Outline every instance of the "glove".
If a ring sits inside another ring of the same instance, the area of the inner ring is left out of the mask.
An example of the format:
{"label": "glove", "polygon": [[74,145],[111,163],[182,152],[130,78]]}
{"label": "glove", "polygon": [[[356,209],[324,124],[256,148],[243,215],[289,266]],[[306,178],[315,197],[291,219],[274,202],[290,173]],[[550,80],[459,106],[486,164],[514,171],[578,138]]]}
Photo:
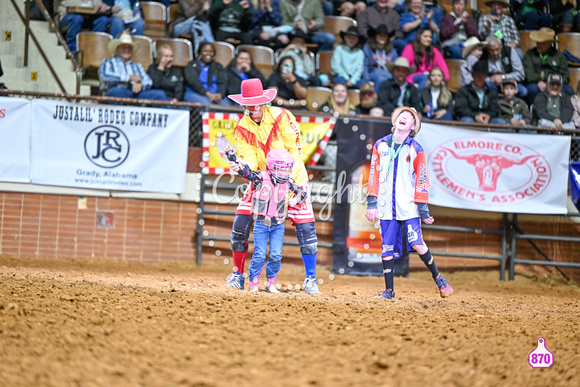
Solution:
{"label": "glove", "polygon": [[378,209],[367,209],[365,215],[368,220],[372,222],[375,222],[377,218],[378,214]]}
{"label": "glove", "polygon": [[233,161],[229,161],[230,166],[230,170],[237,173],[240,169],[240,166],[238,162]]}

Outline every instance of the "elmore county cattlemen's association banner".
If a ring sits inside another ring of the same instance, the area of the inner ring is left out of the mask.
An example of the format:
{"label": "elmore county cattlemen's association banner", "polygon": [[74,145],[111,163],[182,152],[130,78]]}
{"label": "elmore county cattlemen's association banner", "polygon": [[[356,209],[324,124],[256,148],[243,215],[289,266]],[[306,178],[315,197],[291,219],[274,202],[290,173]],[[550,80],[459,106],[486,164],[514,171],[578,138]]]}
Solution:
{"label": "elmore county cattlemen's association banner", "polygon": [[30,156],[30,104],[28,100],[16,98],[0,97],[0,181],[9,182],[16,182],[29,183]]}
{"label": "elmore county cattlemen's association banner", "polygon": [[442,125],[423,123],[420,131],[416,138],[423,147],[426,153],[430,180],[429,203],[440,206],[486,211],[513,213],[546,214],[566,214],[569,154],[571,141],[570,136],[558,135],[499,133],[477,131]]}
{"label": "elmore county cattlemen's association banner", "polygon": [[83,188],[172,193],[180,193],[184,191],[188,144],[189,122],[189,111],[173,109],[147,108],[117,105],[85,105],[35,99],[32,104],[32,151],[30,179],[32,183]]}
{"label": "elmore county cattlemen's association banner", "polygon": [[[203,172],[207,174],[219,174],[229,172],[229,164],[225,155],[220,153],[216,146],[216,141],[219,136],[226,138],[235,149],[234,129],[237,123],[242,117],[242,114],[232,113],[221,113],[207,112],[202,115],[203,121],[203,159],[204,165]],[[332,134],[335,124],[336,118],[332,117],[320,116],[297,115],[296,119],[300,127],[300,131],[302,142],[302,159],[305,164],[316,164],[329,139]]]}

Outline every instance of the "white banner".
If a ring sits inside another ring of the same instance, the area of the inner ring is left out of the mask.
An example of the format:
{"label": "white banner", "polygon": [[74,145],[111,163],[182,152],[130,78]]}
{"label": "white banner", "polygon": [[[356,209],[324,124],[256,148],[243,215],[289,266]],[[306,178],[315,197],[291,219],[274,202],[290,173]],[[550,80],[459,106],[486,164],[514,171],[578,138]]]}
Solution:
{"label": "white banner", "polygon": [[44,100],[35,100],[32,105],[32,153],[30,179],[31,183],[85,188],[172,193],[184,192],[188,144],[189,122],[189,112],[182,110],[137,107],[116,105],[84,105]]}
{"label": "white banner", "polygon": [[430,180],[429,203],[439,206],[497,212],[541,214],[566,214],[569,156],[571,140],[570,136],[533,134],[495,133],[471,130],[448,126],[423,123],[420,131],[416,138],[423,147],[426,153]]}
{"label": "white banner", "polygon": [[28,100],[24,99],[4,97],[0,97],[0,181],[9,182],[21,182],[26,183],[30,182],[29,178],[30,162],[30,104]]}

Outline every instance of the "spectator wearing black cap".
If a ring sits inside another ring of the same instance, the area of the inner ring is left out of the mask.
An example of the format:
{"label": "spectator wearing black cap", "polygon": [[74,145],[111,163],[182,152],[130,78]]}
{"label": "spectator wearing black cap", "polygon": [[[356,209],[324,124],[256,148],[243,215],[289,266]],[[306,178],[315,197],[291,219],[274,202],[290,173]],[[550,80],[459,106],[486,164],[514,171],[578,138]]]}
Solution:
{"label": "spectator wearing black cap", "polygon": [[475,122],[483,124],[506,124],[506,121],[499,117],[498,93],[486,84],[486,79],[489,75],[488,64],[486,60],[480,60],[474,64],[472,71],[473,81],[468,85],[459,88],[456,94],[455,101],[455,112],[460,121],[467,122]]}
{"label": "spectator wearing black cap", "polygon": [[391,37],[395,34],[395,30],[390,30],[384,23],[375,28],[370,27],[368,31],[368,39],[363,46],[364,59],[363,82],[373,82],[378,88],[382,82],[392,78],[392,73],[387,69],[387,64],[394,61],[399,56],[391,41]]}
{"label": "spectator wearing black cap", "polygon": [[522,127],[531,124],[531,114],[528,106],[525,101],[515,96],[517,92],[517,82],[512,79],[504,79],[502,85],[503,97],[498,100],[500,111],[500,117],[504,119],[507,122],[514,126],[518,126]]}
{"label": "spectator wearing black cap", "polygon": [[363,38],[359,33],[357,27],[351,26],[345,31],[341,31],[340,35],[344,43],[335,48],[332,56],[331,63],[332,72],[334,76],[334,83],[343,83],[349,88],[358,88],[362,83],[362,79],[364,63],[364,54],[361,47]]}
{"label": "spectator wearing black cap", "polygon": [[548,84],[545,90],[537,95],[534,101],[534,112],[538,125],[545,128],[552,128],[556,130],[567,129],[574,129],[575,126],[572,120],[574,109],[569,95],[561,92],[563,83],[562,76],[554,73],[548,77]]}

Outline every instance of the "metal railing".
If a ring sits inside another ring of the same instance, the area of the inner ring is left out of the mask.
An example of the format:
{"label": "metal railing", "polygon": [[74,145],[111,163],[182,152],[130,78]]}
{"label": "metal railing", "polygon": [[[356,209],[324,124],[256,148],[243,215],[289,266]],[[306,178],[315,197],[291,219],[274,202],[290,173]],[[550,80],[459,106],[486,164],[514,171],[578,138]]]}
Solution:
{"label": "metal railing", "polygon": [[[24,67],[28,66],[29,46],[29,38],[32,38],[35,45],[53,77],[57,83],[62,93],[67,94],[67,91],[62,82],[44,51],[42,47],[39,43],[35,35],[30,28],[30,14],[31,0],[25,0],[25,14],[23,15],[18,6],[15,0],[10,0],[14,8],[25,27],[25,35],[23,61]],[[82,77],[82,71],[75,56],[70,50],[64,39],[56,27],[54,21],[45,7],[41,0],[35,0],[44,17],[49,23],[51,27],[55,32],[57,38],[66,51],[66,57],[71,60],[76,76],[76,85],[75,94],[80,94],[80,89]]]}
{"label": "metal railing", "polygon": [[[534,244],[532,240],[540,240],[573,243],[580,243],[580,237],[537,234],[527,234],[520,230],[518,223],[518,214],[503,213],[501,229],[491,230],[475,228],[439,225],[423,225],[425,230],[444,231],[462,233],[494,235],[501,236],[500,254],[478,254],[438,251],[433,251],[435,255],[450,257],[495,260],[500,263],[500,281],[505,279],[506,265],[509,261],[509,279],[514,280],[515,264],[526,265],[553,266],[558,270],[562,267],[578,269],[580,264],[575,262],[556,262]],[[201,113],[207,111],[224,111],[241,113],[241,109],[236,106],[206,105],[193,103],[157,101],[125,98],[117,98],[101,96],[88,96],[7,90],[0,90],[0,95],[24,96],[29,98],[40,97],[48,99],[57,99],[80,102],[111,104],[121,104],[137,106],[169,107],[186,109],[190,111],[190,132],[189,147],[201,147],[203,137]],[[527,240],[546,261],[517,258],[518,248],[517,240]],[[206,238],[203,234],[203,224],[198,224],[194,234],[198,243],[196,262],[201,265],[201,253],[204,241],[209,240],[229,241],[229,237],[216,237]],[[445,122],[450,126],[459,126],[488,131],[514,131],[517,129],[504,126],[475,124],[468,125],[458,122]],[[234,211],[208,210],[202,193],[199,205],[202,210],[198,220],[204,220],[204,215],[232,216]],[[315,175],[335,170],[331,167],[318,165],[306,168]],[[580,142],[580,130],[563,130],[565,134],[570,134],[573,144]],[[580,158],[577,147],[571,147],[571,158],[575,160]],[[202,173],[201,189],[203,193],[208,186],[206,176]],[[298,111],[296,115],[329,115],[302,111]],[[571,213],[566,215],[559,215],[565,218],[580,217],[580,213]],[[321,248],[332,248],[331,243],[319,243]],[[284,242],[289,245],[298,245],[295,241]],[[333,218],[327,220],[316,219],[320,221],[334,222]],[[225,185],[219,189],[234,189]],[[547,133],[551,130],[541,129]],[[388,118],[379,118],[386,121]],[[508,215],[512,215],[511,221]]]}

